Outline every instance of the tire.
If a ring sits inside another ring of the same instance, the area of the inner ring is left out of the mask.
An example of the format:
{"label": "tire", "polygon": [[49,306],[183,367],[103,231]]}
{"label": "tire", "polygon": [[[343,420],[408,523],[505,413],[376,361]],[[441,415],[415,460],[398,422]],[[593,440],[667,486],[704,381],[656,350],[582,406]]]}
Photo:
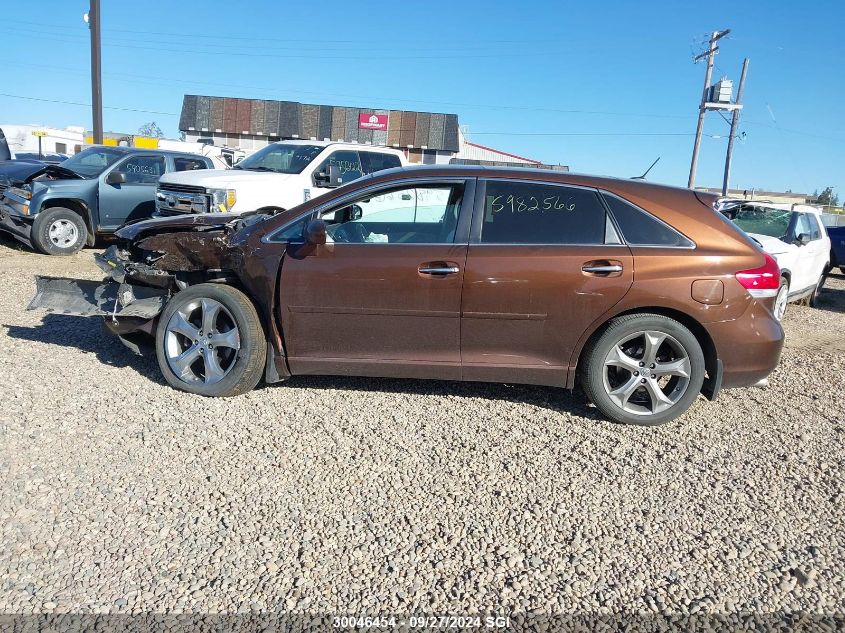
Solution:
{"label": "tire", "polygon": [[38,251],[48,255],[71,255],[79,252],[86,243],[88,236],[88,231],[84,220],[80,215],[69,209],[60,207],[52,207],[37,214],[32,227],[31,242]]}
{"label": "tire", "polygon": [[827,279],[827,267],[826,265],[823,272],[821,275],[808,300],[808,306],[815,308],[819,307],[819,295],[825,284]]}
{"label": "tire", "polygon": [[788,305],[789,282],[786,277],[781,277],[780,283],[773,307],[773,314],[778,321],[782,321]]}
{"label": "tire", "polygon": [[158,363],[167,383],[177,389],[209,397],[227,397],[243,394],[255,388],[262,376],[265,367],[267,339],[254,305],[241,291],[230,286],[206,283],[190,287],[176,294],[168,303],[159,320],[155,344]]}
{"label": "tire", "polygon": [[[690,407],[700,392],[705,376],[705,362],[701,347],[694,335],[678,321],[661,315],[651,314],[634,314],[616,318],[610,321],[603,333],[593,340],[585,351],[581,383],[586,395],[606,417],[615,422],[634,425],[653,426],[665,423],[678,417]],[[649,377],[642,377],[642,372],[649,372]],[[663,399],[657,393],[658,389]]]}

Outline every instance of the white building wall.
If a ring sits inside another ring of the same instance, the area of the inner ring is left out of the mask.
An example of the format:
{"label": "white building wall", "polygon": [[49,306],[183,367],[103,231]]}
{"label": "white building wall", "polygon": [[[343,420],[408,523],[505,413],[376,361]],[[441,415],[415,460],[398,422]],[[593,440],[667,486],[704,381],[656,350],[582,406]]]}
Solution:
{"label": "white building wall", "polygon": [[534,165],[539,165],[541,162],[527,158],[504,152],[472,143],[465,138],[462,132],[459,131],[459,151],[455,158],[472,160],[496,162],[505,162],[517,164]]}
{"label": "white building wall", "polygon": [[30,124],[18,125],[0,124],[12,153],[27,152],[38,152],[38,137],[32,135],[33,131],[43,131],[48,134],[42,138],[42,151],[46,153],[57,153],[74,154],[76,145],[82,146],[84,142],[84,128],[73,126],[62,129]]}

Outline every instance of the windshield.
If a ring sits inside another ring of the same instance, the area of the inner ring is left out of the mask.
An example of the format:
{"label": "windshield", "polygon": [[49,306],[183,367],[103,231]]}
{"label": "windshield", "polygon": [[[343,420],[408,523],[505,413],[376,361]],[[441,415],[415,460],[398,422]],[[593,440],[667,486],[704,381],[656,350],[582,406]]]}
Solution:
{"label": "windshield", "polygon": [[746,232],[777,238],[786,237],[791,219],[792,211],[753,206],[743,206],[737,209],[727,212],[728,217],[738,226]]}
{"label": "windshield", "polygon": [[239,162],[233,169],[239,169],[261,171],[269,171],[286,174],[294,174],[301,173],[324,148],[320,146],[292,144],[274,143],[260,150]]}
{"label": "windshield", "polygon": [[92,147],[84,150],[67,159],[61,163],[61,167],[72,171],[86,178],[91,178],[97,176],[123,156],[126,154],[118,150],[101,147]]}

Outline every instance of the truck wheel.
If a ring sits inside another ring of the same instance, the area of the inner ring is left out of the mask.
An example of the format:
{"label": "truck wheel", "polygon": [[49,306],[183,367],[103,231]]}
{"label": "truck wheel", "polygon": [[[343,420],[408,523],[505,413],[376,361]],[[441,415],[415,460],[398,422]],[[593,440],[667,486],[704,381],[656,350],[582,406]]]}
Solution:
{"label": "truck wheel", "polygon": [[156,334],[156,352],[159,366],[168,384],[177,389],[205,396],[224,397],[239,395],[252,390],[261,379],[266,357],[266,336],[253,304],[241,291],[229,286],[217,284],[198,284],[178,293],[169,301],[160,317]]}
{"label": "truck wheel", "polygon": [[606,417],[619,423],[652,426],[667,422],[679,416],[689,408],[700,392],[705,375],[705,362],[701,347],[694,335],[680,323],[665,316],[653,314],[633,314],[612,319],[607,328],[585,351],[581,383],[587,396]]}
{"label": "truck wheel", "polygon": [[77,253],[85,245],[88,235],[86,224],[82,217],[70,209],[58,207],[54,207],[44,210],[36,215],[33,225],[31,239],[33,246],[42,253],[49,255],[71,255]]}
{"label": "truck wheel", "polygon": [[773,309],[773,314],[778,321],[782,321],[786,311],[788,303],[789,282],[786,278],[782,276],[780,282]]}

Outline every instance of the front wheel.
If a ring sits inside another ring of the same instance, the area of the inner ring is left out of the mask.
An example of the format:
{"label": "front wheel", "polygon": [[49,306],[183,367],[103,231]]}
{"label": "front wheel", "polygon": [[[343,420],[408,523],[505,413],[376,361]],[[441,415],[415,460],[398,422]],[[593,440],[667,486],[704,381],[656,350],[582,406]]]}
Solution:
{"label": "front wheel", "polygon": [[238,395],[253,389],[260,381],[266,358],[266,337],[254,305],[242,292],[232,287],[218,284],[199,284],[177,293],[168,303],[160,318],[156,335],[156,352],[159,366],[167,382],[177,389],[206,396],[223,397]]}
{"label": "front wheel", "polygon": [[587,349],[581,383],[588,397],[607,418],[620,423],[650,426],[665,423],[679,416],[689,408],[701,390],[705,375],[705,365],[703,353],[695,336],[682,324],[665,316],[653,314],[625,315],[612,320],[606,329]]}
{"label": "front wheel", "polygon": [[53,207],[45,210],[36,215],[33,224],[31,238],[33,246],[42,253],[50,255],[71,255],[77,253],[85,245],[88,234],[85,222],[81,216],[70,209],[58,207]]}

